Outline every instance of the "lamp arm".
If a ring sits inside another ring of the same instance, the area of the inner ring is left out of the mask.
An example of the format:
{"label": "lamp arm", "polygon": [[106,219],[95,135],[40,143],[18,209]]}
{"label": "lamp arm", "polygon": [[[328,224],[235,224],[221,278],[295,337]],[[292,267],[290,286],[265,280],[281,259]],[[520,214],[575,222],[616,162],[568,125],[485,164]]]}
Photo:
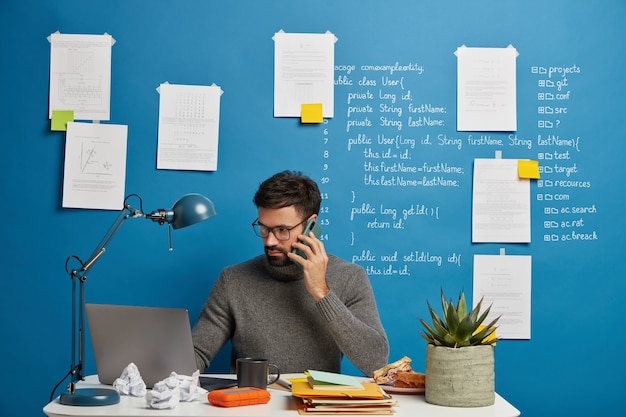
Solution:
{"label": "lamp arm", "polygon": [[[115,220],[94,250],[88,260],[84,262],[81,261],[81,268],[76,272],[79,277],[85,276],[88,271],[99,259],[103,254],[110,243],[117,234],[127,219],[131,217],[141,217],[142,213],[132,208],[129,204],[125,204],[124,208],[120,212]],[[72,270],[67,272],[71,274]]]}
{"label": "lamp arm", "polygon": [[[120,212],[114,222],[107,231],[86,262],[82,262],[77,256],[69,257],[66,263],[66,272],[71,276],[72,282],[72,314],[71,365],[70,369],[71,379],[69,386],[70,393],[74,393],[78,381],[83,379],[84,363],[85,333],[85,324],[84,313],[85,307],[84,284],[87,278],[87,274],[90,269],[100,258],[104,253],[109,244],[119,231],[127,219],[131,217],[143,217],[141,211],[133,209],[130,205],[125,203],[124,207]],[[70,259],[76,258],[80,264],[80,269],[75,269],[69,270],[68,265]],[[76,298],[76,280],[79,283],[78,306]],[[76,362],[76,356],[78,350],[78,362]]]}

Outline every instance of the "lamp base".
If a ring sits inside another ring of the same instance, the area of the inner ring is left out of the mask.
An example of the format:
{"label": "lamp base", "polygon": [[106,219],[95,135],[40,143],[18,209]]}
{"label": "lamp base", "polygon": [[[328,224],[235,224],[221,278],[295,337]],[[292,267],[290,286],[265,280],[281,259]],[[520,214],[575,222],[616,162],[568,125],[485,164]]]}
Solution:
{"label": "lamp base", "polygon": [[73,393],[68,392],[60,394],[59,401],[60,404],[74,406],[101,406],[117,404],[120,400],[120,395],[116,390],[104,388],[84,388],[80,389],[76,389]]}

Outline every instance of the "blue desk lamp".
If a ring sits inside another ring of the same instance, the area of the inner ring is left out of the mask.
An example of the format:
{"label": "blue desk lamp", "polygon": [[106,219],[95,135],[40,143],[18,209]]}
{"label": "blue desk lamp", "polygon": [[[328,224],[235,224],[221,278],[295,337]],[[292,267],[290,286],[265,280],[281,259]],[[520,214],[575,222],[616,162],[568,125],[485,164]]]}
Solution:
{"label": "blue desk lamp", "polygon": [[[216,212],[213,203],[207,198],[199,194],[187,194],[178,199],[170,210],[159,209],[149,214],[143,212],[141,197],[135,194],[131,194],[125,198],[123,208],[116,219],[90,257],[86,262],[75,256],[70,256],[66,261],[66,270],[72,280],[72,362],[69,372],[57,385],[53,391],[51,398],[58,385],[69,375],[71,380],[68,386],[68,391],[61,394],[59,398],[60,404],[78,406],[96,406],[116,404],[120,399],[118,392],[114,389],[102,388],[76,388],[77,382],[84,379],[83,373],[84,369],[85,324],[84,315],[85,308],[84,285],[88,272],[104,253],[108,245],[128,218],[142,218],[149,219],[162,225],[168,223],[168,234],[169,250],[172,251],[170,226],[176,229],[183,228],[203,221],[214,216]],[[139,201],[139,211],[126,202],[132,197],[136,197]],[[79,269],[69,269],[68,264],[71,259],[77,260],[80,265]],[[76,281],[79,281],[79,289],[78,306],[76,300]],[[76,354],[78,350],[78,362],[76,362]]]}

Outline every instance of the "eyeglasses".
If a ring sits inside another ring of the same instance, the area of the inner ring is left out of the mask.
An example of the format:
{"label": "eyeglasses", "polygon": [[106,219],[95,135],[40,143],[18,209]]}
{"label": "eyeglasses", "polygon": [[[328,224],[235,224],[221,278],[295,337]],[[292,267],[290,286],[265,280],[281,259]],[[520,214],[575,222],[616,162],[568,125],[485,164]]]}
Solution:
{"label": "eyeglasses", "polygon": [[308,218],[295,225],[291,227],[286,227],[282,226],[270,228],[258,222],[258,217],[252,224],[252,226],[256,235],[264,239],[268,237],[270,232],[272,232],[278,241],[285,241],[290,239],[290,231],[302,224],[308,220]]}

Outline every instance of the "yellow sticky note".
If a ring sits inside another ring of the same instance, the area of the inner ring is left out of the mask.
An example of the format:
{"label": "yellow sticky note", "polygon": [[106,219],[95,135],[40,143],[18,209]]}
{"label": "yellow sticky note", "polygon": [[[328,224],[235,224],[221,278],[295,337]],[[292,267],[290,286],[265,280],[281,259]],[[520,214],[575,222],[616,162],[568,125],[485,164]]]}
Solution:
{"label": "yellow sticky note", "polygon": [[518,160],[518,174],[519,178],[523,178],[536,179],[540,178],[538,162],[537,160]]}
{"label": "yellow sticky note", "polygon": [[[492,333],[484,340],[488,341],[492,341],[494,343],[490,343],[495,346],[496,344],[496,330],[494,329],[493,333]],[[477,329],[475,333],[477,333],[481,331],[487,327],[484,325],[480,325]]]}
{"label": "yellow sticky note", "polygon": [[319,123],[323,122],[322,103],[312,103],[308,104],[301,104],[301,123]]}
{"label": "yellow sticky note", "polygon": [[51,126],[51,130],[56,131],[66,131],[68,122],[74,122],[74,110],[53,110],[52,113]]}

